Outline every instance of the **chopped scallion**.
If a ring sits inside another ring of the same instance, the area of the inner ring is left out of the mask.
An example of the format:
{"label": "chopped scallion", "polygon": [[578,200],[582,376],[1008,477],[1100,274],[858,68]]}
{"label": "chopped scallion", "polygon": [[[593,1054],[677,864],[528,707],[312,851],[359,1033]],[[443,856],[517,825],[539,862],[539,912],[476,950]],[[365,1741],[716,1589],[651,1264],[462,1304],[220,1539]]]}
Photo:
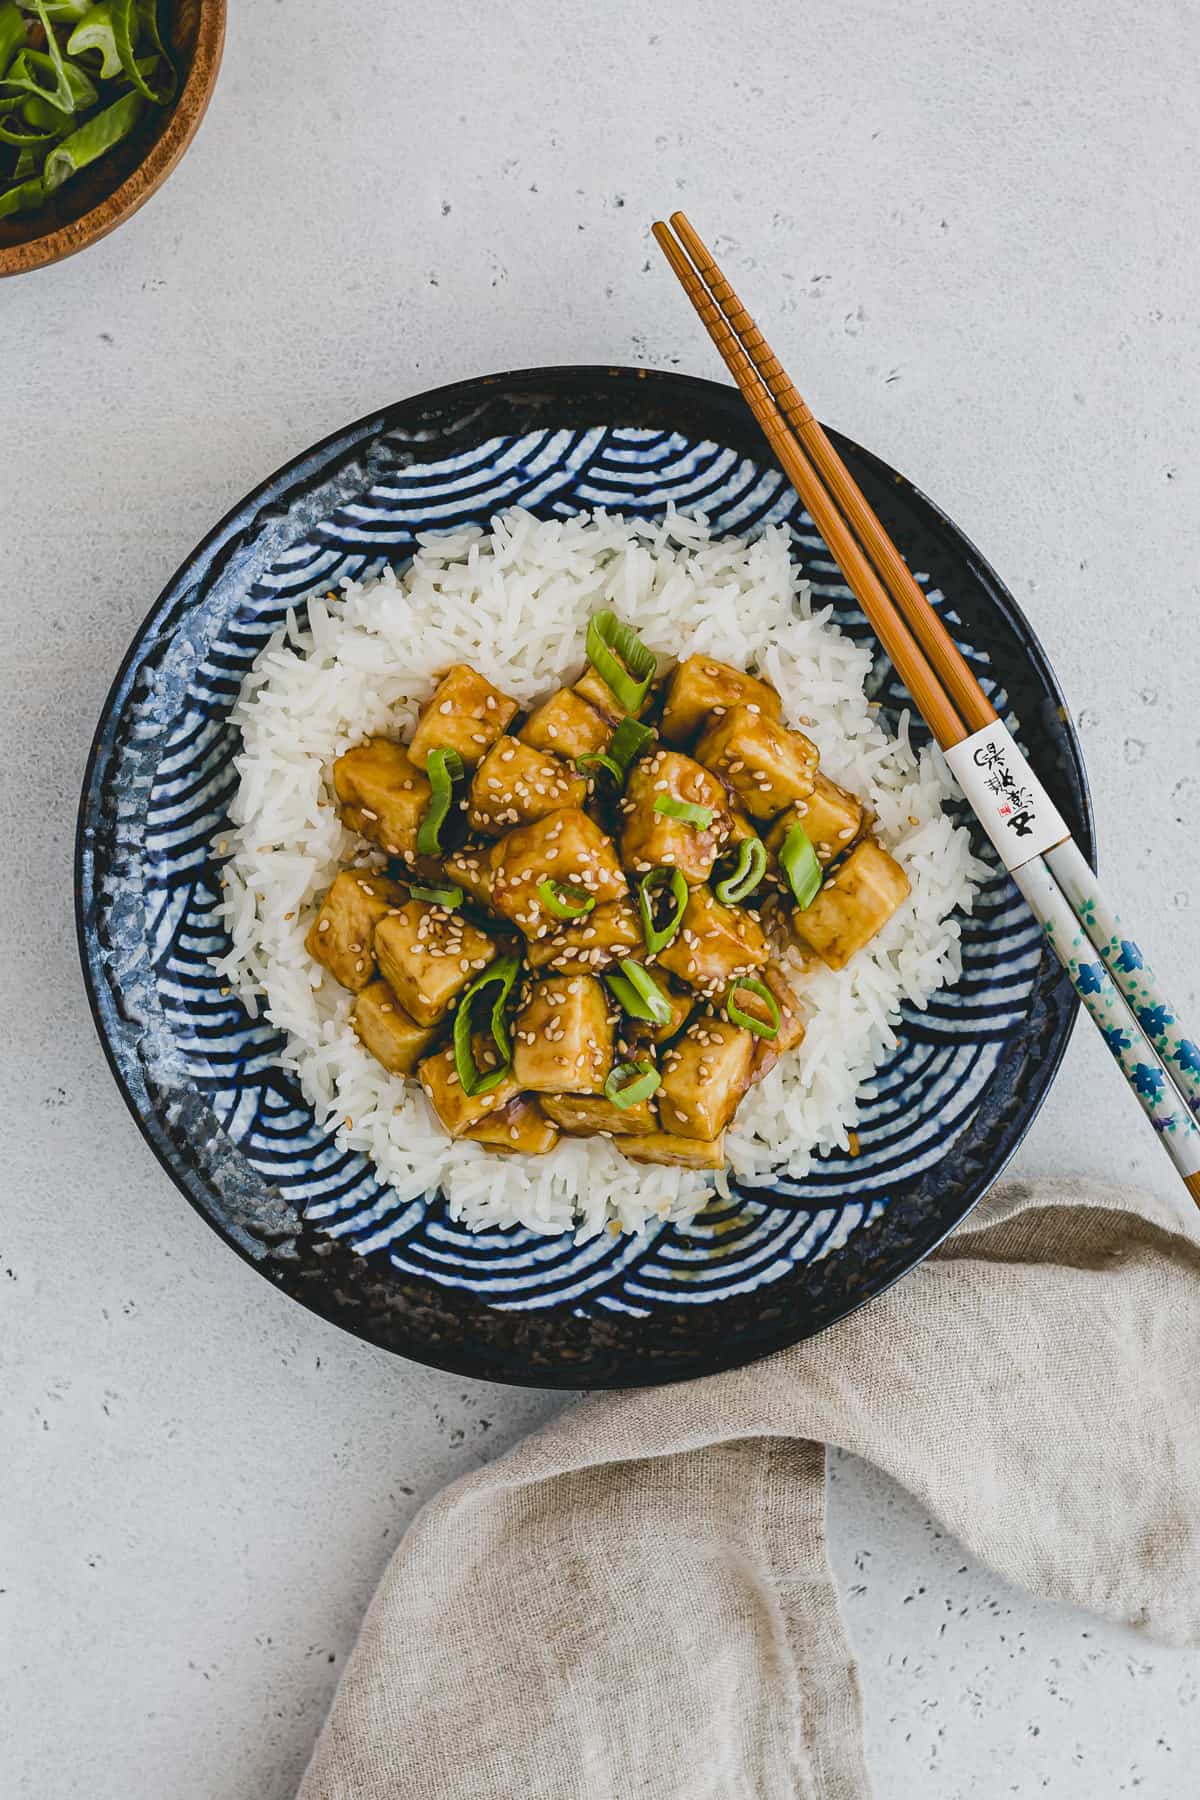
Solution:
{"label": "chopped scallion", "polygon": [[779,859],[798,907],[803,910],[810,906],[821,888],[823,877],[816,851],[802,825],[798,823],[790,827],[779,854]]}
{"label": "chopped scallion", "polygon": [[540,900],[554,917],[561,920],[576,920],[583,917],[596,906],[596,897],[579,887],[547,877],[538,883],[537,892]]}
{"label": "chopped scallion", "polygon": [[745,900],[757,889],[765,874],[767,866],[767,853],[761,838],[743,838],[737,849],[737,857],[732,872],[714,884],[714,892],[718,900],[725,904],[734,904]]}
{"label": "chopped scallion", "polygon": [[606,610],[594,614],[587,625],[586,652],[588,659],[626,713],[634,713],[643,701],[655,674],[657,665],[655,655],[640,639],[630,626],[621,623],[613,612]]}
{"label": "chopped scallion", "polygon": [[[756,979],[744,977],[734,981],[729,988],[725,1004],[726,1016],[731,1023],[749,1030],[756,1035],[769,1040],[777,1037],[780,1029],[781,1011],[776,997],[764,983]],[[764,1022],[761,1018],[738,1005],[736,997],[739,991],[754,995],[765,1005],[769,1016],[769,1022]]]}
{"label": "chopped scallion", "polygon": [[[514,954],[500,958],[468,985],[461,998],[453,1026],[453,1048],[455,1068],[465,1094],[472,1098],[493,1091],[508,1075],[512,1062],[511,1044],[504,1015],[505,1008],[520,966],[520,957]],[[493,986],[499,988],[488,1018],[488,1029],[500,1058],[499,1067],[481,1072],[475,1060],[471,1039],[473,1006],[480,995]]]}
{"label": "chopped scallion", "polygon": [[669,1024],[674,1016],[674,1009],[645,968],[630,958],[621,960],[620,973],[611,973],[605,976],[606,983],[621,1006],[630,1016],[660,1025]]}
{"label": "chopped scallion", "polygon": [[[661,866],[643,875],[639,883],[639,907],[645,944],[649,953],[656,954],[670,943],[679,931],[688,897],[687,883],[680,869]],[[672,903],[670,916],[660,925],[655,924],[653,895],[655,890],[669,886]]]}
{"label": "chopped scallion", "polygon": [[409,889],[412,898],[450,911],[462,905],[465,891],[457,885],[431,886],[414,884]]}
{"label": "chopped scallion", "polygon": [[655,801],[655,811],[669,818],[691,825],[700,830],[706,830],[712,823],[715,815],[713,809],[693,803],[681,800],[669,795],[659,795]]}
{"label": "chopped scallion", "polygon": [[420,854],[434,856],[442,855],[441,831],[451,807],[454,782],[463,778],[465,772],[463,762],[458,752],[451,748],[436,747],[429,752],[426,765],[426,771],[432,790],[429,806],[418,829],[417,848]]}
{"label": "chopped scallion", "polygon": [[661,1076],[650,1062],[623,1062],[615,1067],[605,1081],[604,1090],[605,1097],[620,1110],[624,1111],[649,1098],[661,1085]]}

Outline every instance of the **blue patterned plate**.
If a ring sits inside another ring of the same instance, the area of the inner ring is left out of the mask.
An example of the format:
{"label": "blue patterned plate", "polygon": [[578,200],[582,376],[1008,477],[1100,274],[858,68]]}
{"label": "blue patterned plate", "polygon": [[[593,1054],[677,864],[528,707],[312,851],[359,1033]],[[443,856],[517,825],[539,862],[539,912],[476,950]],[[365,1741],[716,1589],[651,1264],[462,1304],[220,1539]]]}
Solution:
{"label": "blue patterned plate", "polygon": [[[209,535],[165,589],[136,638],[108,698],[86,774],[77,845],[78,924],[85,975],[99,1032],[123,1095],[164,1168],[207,1220],[275,1285],[364,1338],[430,1364],[497,1380],[577,1387],[639,1384],[732,1367],[819,1330],[880,1291],[926,1255],[996,1178],[1036,1113],[1065,1049],[1076,1003],[1021,902],[982,840],[974,848],[994,869],[965,928],[962,980],[901,1022],[899,1050],[875,1081],[858,1129],[861,1154],[826,1156],[805,1179],[737,1193],[689,1226],[579,1245],[513,1230],[472,1235],[454,1224],[439,1198],[401,1206],[362,1156],[339,1148],[276,1064],[277,1034],[223,990],[208,961],[224,944],[211,846],[230,798],[236,736],[227,718],[243,675],[286,611],[339,580],[407,559],[417,532],[481,522],[511,503],[553,516],[599,507],[652,516],[669,505],[707,512],[717,531],[746,533],[770,520],[790,523],[817,601],[831,601],[845,630],[869,638],[863,618],[735,391],[680,375],[584,368],[537,371],[473,381],[403,402],[341,431],[269,478]],[[975,550],[931,502],[867,452],[839,439],[842,452],[997,705],[1035,749],[1039,770],[1086,851],[1092,850],[1091,816],[1079,749],[1048,662],[1011,597]],[[876,656],[876,696],[893,720],[907,699],[882,656]]]}

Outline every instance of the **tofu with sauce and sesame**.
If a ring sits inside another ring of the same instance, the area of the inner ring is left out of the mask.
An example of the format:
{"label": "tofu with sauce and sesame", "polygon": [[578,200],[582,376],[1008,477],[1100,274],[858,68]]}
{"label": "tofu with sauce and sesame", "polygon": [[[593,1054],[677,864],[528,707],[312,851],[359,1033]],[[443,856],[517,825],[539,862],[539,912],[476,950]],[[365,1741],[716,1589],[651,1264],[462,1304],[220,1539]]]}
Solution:
{"label": "tofu with sauce and sesame", "polygon": [[768,820],[796,801],[806,799],[813,791],[819,758],[817,746],[801,732],[788,729],[752,702],[732,707],[703,730],[695,746],[695,758],[730,787],[752,819]]}
{"label": "tofu with sauce and sesame", "polygon": [[607,991],[594,975],[544,976],[533,983],[517,1013],[514,1026],[512,1064],[514,1076],[522,1089],[543,1094],[579,1093],[592,1094],[602,1089],[612,1068],[614,1028]]}
{"label": "tofu with sauce and sesame", "polygon": [[519,710],[518,704],[469,666],[460,664],[448,669],[421,713],[408,748],[412,761],[424,770],[429,752],[435,748],[454,749],[470,769],[505,732]]}
{"label": "tofu with sauce and sesame", "polygon": [[374,933],[378,923],[404,903],[404,892],[396,883],[369,870],[341,870],[334,879],[309,930],[305,941],[307,950],[343,986],[355,992],[365,989],[375,977]]}
{"label": "tofu with sauce and sesame", "polygon": [[502,839],[493,870],[492,907],[517,926],[528,939],[551,934],[560,918],[539,888],[544,881],[579,892],[581,905],[590,899],[595,905],[625,897],[629,887],[613,841],[586,811],[576,807],[558,810],[531,824],[513,829]]}
{"label": "tofu with sauce and sesame", "polygon": [[409,1015],[421,1026],[436,1026],[475,976],[484,970],[498,952],[494,940],[457,913],[410,898],[404,906],[383,916],[375,930],[374,949],[380,971]]}
{"label": "tofu with sauce and sesame", "polygon": [[471,785],[468,817],[471,829],[496,838],[518,824],[530,823],[564,807],[581,807],[587,796],[587,782],[558,758],[549,756],[514,738],[501,738],[486,752],[476,768]]}
{"label": "tofu with sauce and sesame", "polygon": [[670,745],[683,746],[693,741],[700,731],[738,705],[753,704],[768,718],[781,718],[781,700],[775,689],[760,679],[709,657],[695,654],[677,665],[667,684],[661,724],[662,735]]}
{"label": "tofu with sauce and sesame", "polygon": [[[623,803],[624,816],[620,842],[622,860],[627,870],[640,874],[659,867],[677,867],[691,885],[707,880],[731,825],[726,793],[720,782],[694,759],[671,750],[658,750],[635,764],[630,774]],[[694,821],[673,815],[669,809],[698,808],[700,816]]]}
{"label": "tofu with sauce and sesame", "polygon": [[429,806],[432,791],[428,779],[403,747],[383,737],[374,737],[347,751],[334,762],[332,777],[344,824],[395,857],[415,860],[418,827]]}
{"label": "tofu with sauce and sesame", "polygon": [[[626,636],[605,680],[595,666],[539,703],[522,722],[519,703],[465,663],[447,669],[425,705],[407,746],[377,734],[336,759],[332,782],[343,824],[401,867],[340,870],[305,933],[312,959],[354,995],[349,1020],[362,1046],[398,1081],[417,1080],[445,1132],[498,1155],[550,1156],[561,1139],[603,1135],[631,1159],[709,1172],[724,1168],[726,1135],[748,1090],[804,1042],[804,976],[820,962],[839,971],[885,926],[910,891],[904,870],[873,835],[865,803],[820,770],[818,746],[784,718],[780,693],[754,673],[696,654],[655,679],[646,647]],[[451,750],[450,793],[427,759],[437,747]]]}
{"label": "tofu with sauce and sesame", "polygon": [[866,838],[833,870],[808,908],[792,913],[792,930],[801,944],[816,952],[828,967],[841,971],[858,951],[864,948],[881,930],[910,894],[910,882],[902,866],[873,838]]}

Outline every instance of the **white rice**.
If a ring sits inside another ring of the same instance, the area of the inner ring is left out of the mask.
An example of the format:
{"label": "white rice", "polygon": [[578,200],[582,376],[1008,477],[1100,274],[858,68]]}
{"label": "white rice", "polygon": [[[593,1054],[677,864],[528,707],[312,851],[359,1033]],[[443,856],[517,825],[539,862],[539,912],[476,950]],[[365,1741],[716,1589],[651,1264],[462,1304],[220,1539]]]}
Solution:
{"label": "white rice", "polygon": [[309,602],[307,630],[291,618],[256,660],[233,713],[244,743],[228,841],[223,912],[233,947],[216,965],[222,977],[287,1035],[283,1059],[323,1121],[338,1120],[337,1141],[369,1156],[402,1202],[443,1190],[454,1215],[472,1229],[518,1223],[542,1233],[638,1230],[660,1219],[692,1218],[711,1193],[711,1176],[628,1161],[605,1138],[564,1139],[545,1157],[500,1157],[476,1144],[448,1141],[417,1083],[389,1075],[358,1042],[348,1022],[352,999],[309,958],[302,939],[339,864],[377,861],[339,821],[329,784],[332,761],[373,732],[407,736],[440,671],[466,661],[527,706],[582,669],[586,619],[602,604],[615,608],[656,651],[675,658],[698,652],[762,673],[782,694],[784,717],[818,742],[824,771],[863,796],[878,817],[877,833],[910,875],[912,897],[844,973],[820,968],[796,977],[809,1013],[806,1038],[743,1100],[726,1140],[731,1171],[753,1182],[780,1170],[801,1177],[816,1152],[846,1145],[864,1085],[895,1045],[893,1025],[904,1000],[918,1007],[960,972],[957,909],[969,909],[981,868],[970,855],[968,836],[941,808],[955,789],[939,752],[909,748],[905,718],[898,738],[886,734],[864,692],[871,657],[810,607],[785,529],[769,527],[756,541],[712,538],[704,519],[675,515],[647,523],[599,513],[547,522],[513,509],[480,529],[423,537],[410,568],[363,584],[345,582],[341,599]]}

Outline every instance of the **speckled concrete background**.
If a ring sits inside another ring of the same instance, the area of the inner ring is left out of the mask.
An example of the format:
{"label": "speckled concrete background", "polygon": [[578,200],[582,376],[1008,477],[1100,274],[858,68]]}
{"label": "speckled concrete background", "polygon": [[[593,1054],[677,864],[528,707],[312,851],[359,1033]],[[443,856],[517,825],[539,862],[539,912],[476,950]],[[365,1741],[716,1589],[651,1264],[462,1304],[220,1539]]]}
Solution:
{"label": "speckled concrete background", "polygon": [[[1196,606],[1200,585],[1196,130],[1200,12],[1186,0],[923,3],[906,0],[762,0],[754,9],[704,0],[551,0],[513,5],[241,0],[211,118],[172,183],[132,223],[82,258],[0,289],[3,752],[4,1090],[0,1270],[0,1791],[23,1800],[278,1800],[291,1793],[374,1580],[420,1499],[562,1403],[430,1374],[362,1347],[276,1296],[209,1233],[162,1177],[117,1099],[83,1003],[71,927],[70,832],[89,732],[126,641],[165,577],[219,514],[270,468],[330,429],[399,394],[485,369],[568,361],[640,361],[713,373],[715,360],[645,237],[654,213],[684,203],[720,250],[814,404],[946,504],[1006,577],[1044,637],[1084,731],[1107,870],[1193,1017],[1200,885]],[[871,1471],[834,1460],[831,1532],[868,1699],[871,1752],[881,1800],[1178,1798],[1194,1791],[1200,1744],[1200,1657],[1166,1652],[1002,1588]],[[1171,1190],[1172,1178],[1098,1044],[1083,1033],[1017,1165],[1023,1174],[1080,1170]]]}

